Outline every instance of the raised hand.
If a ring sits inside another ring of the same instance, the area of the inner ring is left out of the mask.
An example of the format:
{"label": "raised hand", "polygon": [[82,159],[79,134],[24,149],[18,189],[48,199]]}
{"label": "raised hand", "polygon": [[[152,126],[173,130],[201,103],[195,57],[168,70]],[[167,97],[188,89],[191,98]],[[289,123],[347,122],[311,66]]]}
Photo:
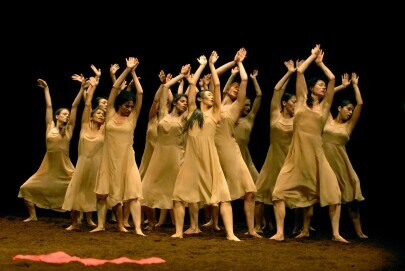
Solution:
{"label": "raised hand", "polygon": [[96,77],[99,77],[97,78],[101,77],[101,69],[98,69],[94,66],[96,65],[91,64],[91,66],[90,66],[94,73]]}
{"label": "raised hand", "polygon": [[255,68],[251,74],[250,73],[250,78],[255,79],[256,78],[258,74],[258,70],[256,69]]}

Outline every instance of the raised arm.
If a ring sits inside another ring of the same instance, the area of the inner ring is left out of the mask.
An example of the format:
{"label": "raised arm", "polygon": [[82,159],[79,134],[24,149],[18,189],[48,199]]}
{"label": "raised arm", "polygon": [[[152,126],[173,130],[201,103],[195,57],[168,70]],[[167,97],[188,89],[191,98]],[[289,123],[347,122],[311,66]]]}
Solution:
{"label": "raised arm", "polygon": [[246,93],[247,87],[248,76],[243,64],[243,60],[245,59],[246,55],[246,51],[243,47],[236,53],[237,65],[239,70],[240,80],[239,88],[237,97],[230,107],[229,112],[232,117],[235,121],[239,118],[241,110],[243,109],[246,97]]}
{"label": "raised arm", "polygon": [[360,90],[358,84],[359,77],[356,73],[352,73],[351,78],[351,82],[354,90],[355,96],[356,104],[354,108],[352,116],[349,121],[348,134],[351,135],[360,117],[363,102]]}
{"label": "raised arm", "polygon": [[47,133],[52,127],[54,123],[53,120],[53,111],[51,98],[50,94],[49,87],[46,81],[42,79],[37,79],[38,86],[42,88],[44,91],[45,100],[46,108],[46,113],[45,117]]}
{"label": "raised arm", "polygon": [[301,64],[297,69],[296,82],[296,92],[297,102],[302,103],[306,98],[307,93],[308,95],[308,91],[305,79],[304,73],[309,66],[317,57],[320,51],[320,46],[318,43],[311,51],[311,55],[303,62]]}
{"label": "raised arm", "polygon": [[113,84],[108,100],[107,107],[107,117],[112,116],[114,111],[114,102],[116,97],[121,90],[121,85],[125,80],[127,76],[135,66],[136,65],[138,65],[138,59],[133,57],[128,57],[130,58],[126,58],[126,66],[125,70],[124,70]]}
{"label": "raised arm", "polygon": [[133,117],[137,118],[139,116],[142,104],[143,96],[143,89],[140,82],[139,78],[136,74],[136,71],[135,71],[139,64],[139,61],[137,61],[137,63],[131,70],[132,79],[136,90],[136,102],[134,107],[133,110],[134,111],[136,116]]}
{"label": "raised arm", "polygon": [[261,104],[262,92],[259,84],[257,79],[258,71],[256,68],[250,75],[250,77],[252,80],[255,90],[256,95],[255,96],[253,104],[251,110],[248,115],[249,118],[253,118],[254,120],[255,116],[256,116]]}
{"label": "raised arm", "polygon": [[160,98],[159,105],[159,120],[163,119],[167,111],[167,101],[169,96],[169,92],[170,88],[180,80],[181,80],[189,73],[190,69],[190,65],[188,64],[183,66],[182,65],[181,71],[177,76],[172,78],[163,85],[163,91]]}
{"label": "raised arm", "polygon": [[228,89],[234,80],[239,71],[239,68],[237,66],[235,67],[231,70],[231,74],[228,79],[222,91],[223,91],[224,94]]}
{"label": "raised arm", "polygon": [[120,68],[118,64],[111,64],[110,68],[109,72],[110,70],[110,76],[113,83],[116,81],[116,73],[118,70]]}
{"label": "raised arm", "polygon": [[214,97],[214,114],[216,119],[218,120],[220,119],[221,107],[221,93],[219,76],[215,67],[215,64],[219,57],[216,51],[213,51],[210,56],[209,61],[209,67],[211,72],[212,80],[212,84],[214,88],[214,93],[213,91]]}
{"label": "raised arm", "polygon": [[[285,67],[286,65],[287,71],[283,76],[277,83],[275,86],[270,105],[270,120],[275,120],[277,114],[278,116],[281,112],[282,107],[281,106],[281,100],[283,96],[288,83],[290,79],[292,74],[296,71],[296,67],[294,67],[294,62],[293,60],[289,60],[284,62]],[[299,62],[297,59],[297,67]]]}
{"label": "raised arm", "polygon": [[88,81],[89,85],[86,92],[87,92],[87,96],[85,101],[85,105],[82,113],[82,117],[81,121],[82,129],[90,122],[92,107],[92,100],[94,95],[95,89],[96,89],[99,82],[99,79],[95,77],[90,77]]}
{"label": "raised arm", "polygon": [[185,78],[187,79],[189,84],[188,105],[188,114],[187,119],[188,117],[189,119],[193,112],[196,108],[196,95],[198,91],[196,84],[200,77],[202,72],[206,66],[207,62],[206,56],[202,55],[196,60],[201,64],[194,74],[188,73]]}
{"label": "raised arm", "polygon": [[344,73],[341,77],[342,81],[341,85],[335,87],[334,90],[335,93],[342,90],[346,88],[350,85],[351,81],[349,78],[349,74],[348,73]]}
{"label": "raised arm", "polygon": [[334,75],[327,66],[323,63],[324,53],[321,49],[315,60],[315,62],[321,69],[324,73],[328,80],[327,84],[327,88],[324,99],[322,101],[322,109],[324,114],[328,114],[333,101],[334,94],[335,92],[334,87],[335,89],[335,77]]}
{"label": "raised arm", "polygon": [[86,81],[84,77],[82,78],[84,79],[81,83],[79,91],[74,100],[71,107],[69,120],[68,125],[67,123],[70,133],[73,133],[74,128],[75,128],[77,113],[78,107],[83,96],[83,94],[84,90],[88,87],[88,83]]}

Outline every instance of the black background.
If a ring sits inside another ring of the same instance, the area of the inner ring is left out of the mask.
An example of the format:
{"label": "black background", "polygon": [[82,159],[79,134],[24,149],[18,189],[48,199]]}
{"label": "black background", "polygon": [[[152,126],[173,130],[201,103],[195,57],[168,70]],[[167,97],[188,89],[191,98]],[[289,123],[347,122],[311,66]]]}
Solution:
{"label": "black background", "polygon": [[[212,50],[216,50],[220,56],[217,67],[231,60],[240,47],[247,48],[247,58],[244,63],[248,73],[255,69],[259,70],[258,80],[263,93],[262,102],[251,137],[250,150],[256,166],[259,171],[267,154],[269,142],[269,105],[274,86],[286,70],[283,62],[290,59],[296,60],[306,58],[315,44],[319,43],[325,52],[324,62],[335,73],[339,85],[341,74],[355,72],[360,76],[359,83],[364,102],[362,115],[347,147],[352,163],[360,178],[363,194],[366,199],[361,205],[364,229],[379,228],[390,231],[398,229],[403,200],[404,137],[403,52],[399,39],[397,10],[391,6],[389,11],[382,6],[355,7],[341,3],[334,6],[332,10],[316,3],[306,8],[287,6],[283,8],[276,6],[265,7],[250,3],[234,4],[222,11],[210,2],[192,7],[187,4],[156,4],[154,8],[123,6],[118,3],[88,5],[60,3],[56,6],[42,5],[16,7],[7,11],[12,20],[3,20],[3,47],[2,92],[3,96],[2,121],[3,190],[0,207],[1,215],[14,214],[27,215],[23,200],[17,197],[19,187],[37,170],[45,153],[45,105],[43,91],[37,85],[37,78],[45,79],[49,85],[54,109],[71,106],[80,84],[69,77],[75,73],[82,73],[86,76],[92,76],[91,63],[102,70],[101,82],[95,96],[108,96],[111,86],[108,67],[117,62],[121,67],[117,75],[125,68],[125,57],[139,57],[140,63],[137,69],[144,92],[143,105],[135,133],[134,147],[138,166],[143,152],[148,112],[155,92],[159,85],[158,73],[161,69],[177,75],[182,65],[190,63],[193,71],[198,67],[197,57],[204,54],[208,57]],[[79,109],[74,137],[71,143],[70,155],[74,164],[77,158],[77,144],[83,102]],[[248,95],[255,95],[251,81],[248,87]],[[231,72],[227,72],[221,78],[222,87]],[[353,90],[349,88],[343,93],[352,94]],[[289,87],[293,88],[295,82],[291,79]],[[347,215],[343,210],[342,217]]]}

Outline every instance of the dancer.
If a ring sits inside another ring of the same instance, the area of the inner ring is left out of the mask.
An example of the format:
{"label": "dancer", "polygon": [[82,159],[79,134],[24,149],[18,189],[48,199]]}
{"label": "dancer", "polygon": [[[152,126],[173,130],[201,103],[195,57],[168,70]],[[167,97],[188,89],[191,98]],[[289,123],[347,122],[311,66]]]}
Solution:
{"label": "dancer", "polygon": [[356,101],[355,105],[349,100],[343,100],[339,102],[335,118],[331,115],[324,128],[322,137],[323,141],[323,148],[327,159],[337,177],[342,195],[342,203],[347,204],[349,215],[352,221],[355,231],[359,238],[369,238],[363,233],[360,219],[359,202],[364,200],[361,190],[359,178],[352,165],[346,150],[346,146],[360,117],[363,101],[358,84],[359,78],[356,73],[351,73],[351,81],[348,74],[343,74],[342,79],[343,83],[341,88],[336,87],[335,92],[345,88],[351,83]]}
{"label": "dancer", "polygon": [[29,213],[29,217],[23,222],[37,221],[35,206],[46,209],[50,209],[61,212],[66,212],[62,208],[67,188],[71,180],[74,170],[74,166],[71,161],[69,155],[70,142],[75,128],[77,109],[79,104],[84,90],[87,86],[85,80],[82,81],[79,92],[74,100],[71,109],[62,107],[53,112],[52,103],[49,87],[46,81],[42,79],[37,79],[38,84],[44,91],[46,106],[46,131],[45,135],[46,145],[46,153],[39,168],[19,189],[18,197],[23,198]]}
{"label": "dancer", "polygon": [[[138,168],[136,164],[133,146],[134,132],[142,104],[143,90],[135,71],[139,63],[137,58],[131,57],[126,59],[126,68],[117,79],[114,83],[108,100],[105,131],[105,141],[100,168],[95,188],[97,196],[97,205],[98,223],[97,228],[90,232],[105,231],[105,222],[107,206],[107,195],[108,197],[108,204],[112,207],[117,219],[118,230],[122,232],[129,231],[123,226],[122,202],[128,202],[137,235],[144,235],[141,228],[141,208],[139,200],[142,196],[142,190],[141,181]],[[136,96],[133,92],[127,91],[121,91],[120,87],[126,77],[131,72],[137,93]]]}
{"label": "dancer", "polygon": [[[273,193],[274,208],[277,227],[277,233],[270,238],[277,241],[284,241],[284,229],[285,209],[286,205],[291,208],[304,208],[304,220],[302,232],[294,238],[309,237],[310,219],[313,213],[313,205],[319,203],[321,207],[328,206],[332,229],[332,240],[344,243],[349,243],[339,234],[339,225],[341,206],[341,194],[337,179],[325,156],[322,146],[322,132],[328,117],[334,94],[335,76],[323,62],[324,53],[318,44],[311,51],[311,55],[297,68],[296,85],[296,91],[297,101],[295,109],[293,124],[293,136],[287,156],[278,176]],[[306,84],[304,74],[309,65],[314,61],[328,79],[314,78]]]}
{"label": "dancer", "polygon": [[[224,223],[228,240],[241,241],[234,235],[233,228],[233,220],[231,200],[227,183],[220,164],[215,145],[215,139],[216,127],[220,119],[221,94],[219,78],[214,65],[218,58],[217,52],[213,51],[209,60],[209,65],[213,82],[214,92],[204,90],[197,93],[197,89],[196,84],[201,74],[207,63],[206,57],[202,55],[198,60],[200,65],[195,74],[186,77],[189,83],[189,100],[187,120],[185,132],[187,133],[187,141],[184,160],[177,177],[173,194],[176,233],[171,236],[175,238],[183,238],[183,231],[185,211],[185,204],[220,204],[221,215]],[[191,222],[198,223],[198,210],[189,210],[190,215],[194,216]],[[196,233],[199,232],[198,225],[190,225],[190,229]]]}

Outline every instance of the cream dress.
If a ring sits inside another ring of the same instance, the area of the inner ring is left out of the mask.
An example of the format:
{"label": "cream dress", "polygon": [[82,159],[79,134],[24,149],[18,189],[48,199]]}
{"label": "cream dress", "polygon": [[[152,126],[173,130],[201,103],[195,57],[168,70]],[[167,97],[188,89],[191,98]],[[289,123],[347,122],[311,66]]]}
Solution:
{"label": "cream dress", "polygon": [[266,158],[263,165],[256,183],[257,191],[255,201],[261,202],[269,205],[273,205],[272,199],[272,195],[277,178],[285,159],[292,139],[293,129],[293,118],[284,118],[280,113],[278,117],[275,121],[271,121],[270,128],[270,143]]}
{"label": "cream dress", "polygon": [[248,117],[239,118],[234,128],[236,142],[238,143],[242,156],[248,168],[254,182],[256,183],[259,173],[254,164],[250,152],[249,147],[250,137],[254,123],[254,118],[247,116]]}
{"label": "cream dress", "polygon": [[166,115],[159,123],[157,127],[157,141],[147,170],[142,182],[142,190],[143,198],[141,202],[142,205],[152,208],[169,209],[173,208],[173,192],[177,176],[184,158],[185,146],[185,135],[183,132],[184,121],[180,121],[170,118],[170,115]]}
{"label": "cream dress", "polygon": [[135,159],[135,153],[133,147],[134,132],[136,125],[136,120],[132,123],[132,116],[121,118],[118,120],[111,116],[108,119],[108,111],[105,129],[105,139],[100,168],[96,183],[95,192],[98,194],[108,194],[107,203],[109,208],[113,207],[118,204],[128,200],[142,197],[142,186],[139,171]]}
{"label": "cream dress", "polygon": [[195,122],[192,129],[188,130],[187,140],[184,161],[181,167],[178,175],[176,179],[173,195],[173,199],[177,201],[182,201],[188,203],[200,203],[201,206],[205,204],[215,204],[231,200],[227,183],[221,167],[214,139],[216,135],[216,122],[213,117],[213,109],[204,112],[204,125],[201,129]]}
{"label": "cream dress", "polygon": [[18,196],[33,203],[38,207],[46,209],[51,209],[62,212],[66,211],[61,209],[65,198],[65,194],[74,172],[74,166],[71,161],[69,155],[69,150],[71,135],[68,131],[64,137],[61,136],[59,132],[54,132],[52,128],[51,130],[46,136],[46,153],[39,168],[20,188]]}
{"label": "cream dress", "polygon": [[350,161],[345,147],[350,138],[347,132],[346,124],[341,124],[335,123],[332,119],[326,123],[323,134],[323,148],[327,159],[337,177],[342,195],[342,203],[346,203],[354,201],[363,201],[364,199],[361,190],[360,181]]}
{"label": "cream dress", "polygon": [[294,126],[292,139],[287,156],[278,176],[273,193],[273,201],[284,199],[288,207],[292,208],[301,207],[307,207],[317,203],[322,207],[328,205],[337,204],[341,203],[341,193],[336,176],[326,158],[322,145],[322,133],[327,116],[323,116],[321,111],[311,110],[304,101],[301,105],[296,104],[293,126]]}
{"label": "cream dress", "polygon": [[247,192],[257,192],[256,187],[248,168],[242,156],[241,152],[234,135],[234,129],[235,123],[227,110],[221,110],[221,120],[216,130],[215,143],[218,153],[222,169],[224,173],[229,189],[232,200],[240,199],[244,197]]}
{"label": "cream dress", "polygon": [[149,164],[156,144],[157,138],[157,130],[158,118],[154,116],[148,123],[145,141],[145,145],[144,149],[139,168],[139,171],[140,175],[142,181],[143,179]]}
{"label": "cream dress", "polygon": [[78,159],[75,167],[75,171],[66,192],[65,199],[62,208],[66,210],[75,210],[85,212],[97,211],[96,205],[97,199],[94,190],[103,150],[104,140],[104,125],[100,128],[95,135],[91,135],[85,131],[81,131],[78,144]]}

